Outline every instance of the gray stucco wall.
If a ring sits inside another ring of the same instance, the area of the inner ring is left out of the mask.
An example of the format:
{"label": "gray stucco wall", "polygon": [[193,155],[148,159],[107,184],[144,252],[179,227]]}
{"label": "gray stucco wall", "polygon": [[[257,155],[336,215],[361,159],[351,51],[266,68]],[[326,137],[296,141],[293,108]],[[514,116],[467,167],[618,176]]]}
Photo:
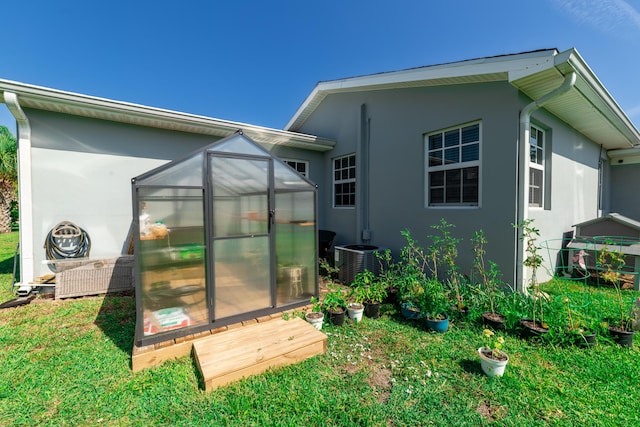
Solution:
{"label": "gray stucco wall", "polygon": [[[405,242],[399,231],[407,228],[424,246],[429,243],[428,235],[438,234],[431,227],[444,218],[455,227],[453,235],[464,240],[459,246],[459,259],[462,266],[470,266],[473,255],[469,241],[475,231],[483,229],[489,241],[487,249],[489,258],[498,263],[507,279],[512,277],[513,251],[515,233],[511,225],[515,220],[515,195],[516,147],[518,132],[518,93],[509,85],[500,83],[393,90],[329,95],[304,125],[302,131],[337,140],[337,148],[325,155],[326,176],[322,186],[329,191],[320,191],[321,211],[328,228],[337,232],[336,244],[360,243],[356,209],[344,209],[332,208],[332,158],[356,152],[360,137],[360,108],[365,103],[370,122],[369,141],[370,153],[369,200],[371,243],[392,249],[396,256]],[[471,208],[425,208],[425,169],[424,134],[478,120],[482,121],[482,161],[480,206]]]}
{"label": "gray stucco wall", "polygon": [[616,164],[611,167],[611,211],[635,220],[640,222],[640,204],[638,201],[638,176],[640,176],[640,164]]}
{"label": "gray stucco wall", "polygon": [[[32,170],[35,264],[35,276],[51,272],[42,262],[46,258],[43,246],[47,234],[56,223],[65,220],[73,221],[86,230],[92,239],[91,258],[108,258],[118,256],[126,251],[128,234],[132,223],[132,209],[131,178],[214,142],[220,138],[204,135],[170,131],[30,109],[25,109],[32,129]],[[270,146],[266,148],[283,157],[311,159],[322,155],[305,152],[292,148]],[[323,170],[318,167],[310,167],[311,178],[317,177]]]}
{"label": "gray stucco wall", "polygon": [[[519,136],[519,110],[530,101],[505,82],[333,94],[328,95],[300,131],[337,140],[336,148],[325,155],[324,166],[327,172],[322,186],[327,190],[319,193],[321,215],[328,228],[337,232],[336,244],[360,243],[360,232],[356,209],[332,209],[332,159],[338,156],[356,152],[360,139],[360,108],[365,103],[370,127],[370,199],[369,203],[372,244],[391,248],[397,256],[404,243],[400,230],[411,229],[414,238],[426,245],[430,241],[425,237],[437,233],[431,227],[443,218],[455,225],[454,236],[463,239],[459,246],[459,264],[465,274],[470,271],[473,255],[470,239],[475,231],[483,229],[488,240],[487,257],[499,264],[505,281],[513,282],[517,234],[512,224],[516,223],[516,147]],[[552,159],[550,209],[530,212],[542,232],[541,240],[559,238],[577,222],[593,217],[597,212],[598,147],[543,110],[538,110],[532,117],[534,123],[548,130],[553,149]],[[424,134],[477,120],[482,122],[480,206],[472,208],[425,208],[425,175]]]}

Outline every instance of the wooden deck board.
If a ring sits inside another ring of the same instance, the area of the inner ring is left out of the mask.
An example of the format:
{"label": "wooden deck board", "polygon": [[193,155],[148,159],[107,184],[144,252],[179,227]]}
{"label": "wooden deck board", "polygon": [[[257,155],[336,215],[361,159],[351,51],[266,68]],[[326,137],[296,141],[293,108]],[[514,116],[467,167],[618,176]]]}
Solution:
{"label": "wooden deck board", "polygon": [[326,351],[326,336],[308,323],[298,317],[290,320],[276,319],[266,322],[258,323],[211,336],[194,342],[194,355],[204,381],[205,390],[209,391],[244,377],[261,373],[272,367],[282,366],[295,363]]}

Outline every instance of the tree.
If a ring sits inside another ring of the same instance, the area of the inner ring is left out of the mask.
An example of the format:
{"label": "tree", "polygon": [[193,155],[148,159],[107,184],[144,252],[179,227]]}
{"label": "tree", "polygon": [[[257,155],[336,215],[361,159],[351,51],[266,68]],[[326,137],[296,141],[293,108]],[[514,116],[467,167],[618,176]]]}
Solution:
{"label": "tree", "polygon": [[11,213],[14,205],[17,200],[17,146],[16,139],[5,126],[0,126],[0,233],[5,233],[11,231],[12,214]]}

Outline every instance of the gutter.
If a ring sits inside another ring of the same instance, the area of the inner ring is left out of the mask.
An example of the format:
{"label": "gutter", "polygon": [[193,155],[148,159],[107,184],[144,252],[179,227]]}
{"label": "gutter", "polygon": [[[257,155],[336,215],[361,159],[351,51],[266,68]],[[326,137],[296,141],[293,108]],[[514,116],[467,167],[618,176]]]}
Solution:
{"label": "gutter", "polygon": [[16,93],[5,91],[3,95],[5,103],[17,122],[18,187],[19,199],[20,225],[19,237],[21,281],[18,285],[18,296],[27,296],[34,288],[28,284],[34,282],[34,274],[33,219],[32,169],[31,158],[31,129],[29,121],[21,107]]}
{"label": "gutter", "polygon": [[279,145],[323,152],[329,151],[335,147],[335,141],[311,135],[268,128],[239,122],[235,122],[203,116],[152,107],[69,92],[0,79],[0,103],[3,93],[13,93],[21,98],[21,106],[42,110],[150,127],[222,137],[230,136],[240,129],[248,136],[258,143],[270,145]]}
{"label": "gutter", "polygon": [[[527,105],[521,110],[519,119],[519,140],[516,151],[517,161],[516,179],[518,184],[517,188],[516,207],[516,220],[515,224],[519,224],[529,218],[528,196],[529,184],[529,145],[531,121],[531,115],[538,109],[544,106],[550,100],[567,92],[573,88],[576,82],[577,76],[575,70],[566,75],[563,83],[558,87],[545,95]],[[517,289],[526,292],[524,285],[524,243],[520,237],[520,229],[516,228],[515,239],[516,254],[515,258],[516,266],[514,274],[514,283]]]}

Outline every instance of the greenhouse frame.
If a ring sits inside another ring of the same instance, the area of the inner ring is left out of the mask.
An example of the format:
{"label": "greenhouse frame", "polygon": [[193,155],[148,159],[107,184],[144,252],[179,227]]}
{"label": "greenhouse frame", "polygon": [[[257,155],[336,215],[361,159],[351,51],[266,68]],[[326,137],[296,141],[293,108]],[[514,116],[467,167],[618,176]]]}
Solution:
{"label": "greenhouse frame", "polygon": [[213,329],[308,304],[311,297],[318,295],[317,228],[317,186],[239,131],[233,135],[132,179],[136,297],[137,316],[136,329],[136,345],[148,345]]}

